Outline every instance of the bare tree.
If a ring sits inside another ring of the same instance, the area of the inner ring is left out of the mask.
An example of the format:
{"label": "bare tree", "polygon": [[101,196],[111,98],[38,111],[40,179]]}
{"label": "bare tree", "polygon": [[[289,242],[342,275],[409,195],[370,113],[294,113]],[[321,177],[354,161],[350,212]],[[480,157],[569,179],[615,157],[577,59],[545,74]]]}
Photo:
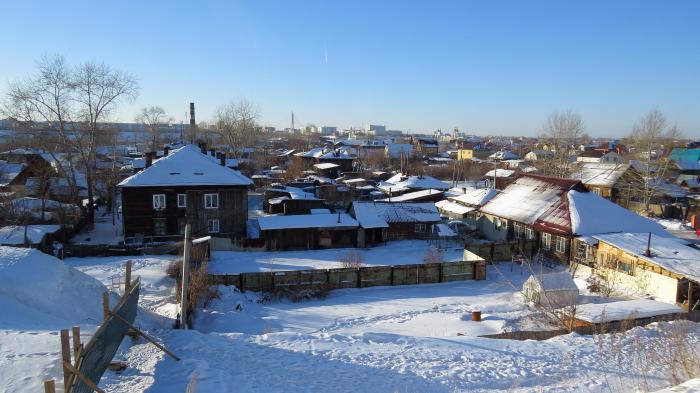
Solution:
{"label": "bare tree", "polygon": [[3,107],[3,111],[10,118],[19,122],[21,129],[35,134],[37,142],[42,144],[52,157],[57,170],[68,181],[74,203],[80,204],[77,189],[76,174],[77,168],[72,167],[75,159],[85,174],[88,200],[87,208],[89,221],[94,223],[94,192],[96,165],[96,148],[104,140],[103,124],[121,101],[134,99],[138,93],[138,85],[134,76],[113,69],[103,63],[90,62],[74,67],[68,66],[64,57],[44,57],[38,64],[36,73],[22,81],[10,85],[7,101]]}
{"label": "bare tree", "polygon": [[164,109],[160,106],[148,106],[142,108],[139,113],[135,118],[135,121],[144,125],[151,135],[152,145],[152,150],[155,151],[158,147],[160,143],[160,127],[172,119],[167,117]]}
{"label": "bare tree", "polygon": [[569,175],[570,167],[569,157],[571,149],[579,144],[584,135],[584,124],[580,115],[569,110],[565,112],[555,112],[550,115],[543,128],[543,138],[548,141],[553,155],[549,158],[545,160],[543,170],[544,174],[557,177],[566,177]]}
{"label": "bare tree", "polygon": [[255,106],[247,100],[243,99],[237,102],[234,101],[226,105],[219,107],[216,113],[216,127],[223,140],[228,144],[234,155],[237,159],[241,148],[253,144],[259,131],[257,124],[259,113]]}
{"label": "bare tree", "polygon": [[628,204],[632,194],[642,202],[642,213],[649,215],[652,202],[662,193],[670,163],[668,156],[674,141],[682,136],[676,125],[669,125],[668,121],[660,110],[654,109],[636,122],[628,138],[629,142],[634,148],[629,157],[637,161],[633,171],[627,171],[625,178],[628,191]]}

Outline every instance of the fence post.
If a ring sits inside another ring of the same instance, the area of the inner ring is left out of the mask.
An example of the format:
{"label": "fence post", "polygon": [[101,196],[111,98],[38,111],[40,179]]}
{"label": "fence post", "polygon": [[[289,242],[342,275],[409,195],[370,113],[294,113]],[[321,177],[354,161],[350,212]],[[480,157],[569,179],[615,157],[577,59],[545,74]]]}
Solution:
{"label": "fence post", "polygon": [[44,389],[45,393],[55,393],[55,382],[52,378],[51,380],[45,380],[44,383]]}
{"label": "fence post", "polygon": [[70,392],[71,376],[71,372],[65,365],[66,361],[69,365],[71,362],[71,358],[69,338],[69,332],[67,329],[60,330],[61,353],[62,357],[64,382],[64,392]]}
{"label": "fence post", "polygon": [[73,345],[74,356],[76,361],[76,363],[80,356],[81,350],[81,349],[80,326],[73,326],[72,329],[73,341],[72,339]]}
{"label": "fence post", "polygon": [[391,286],[394,286],[394,267],[392,264],[390,267],[390,282]]}
{"label": "fence post", "polygon": [[180,328],[186,330],[187,328],[188,297],[188,286],[189,264],[189,253],[190,249],[189,244],[191,225],[186,223],[183,247],[182,280],[181,304],[180,317]]}
{"label": "fence post", "polygon": [[132,262],[131,260],[127,260],[126,264],[126,268],[125,289],[125,293],[128,293],[130,289],[131,285]]}
{"label": "fence post", "polygon": [[102,302],[103,306],[103,321],[106,321],[109,317],[110,313],[109,298],[109,293],[105,291],[103,294]]}
{"label": "fence post", "polygon": [[356,271],[357,271],[357,282],[356,287],[358,288],[362,288],[362,268],[360,267],[358,267]]}

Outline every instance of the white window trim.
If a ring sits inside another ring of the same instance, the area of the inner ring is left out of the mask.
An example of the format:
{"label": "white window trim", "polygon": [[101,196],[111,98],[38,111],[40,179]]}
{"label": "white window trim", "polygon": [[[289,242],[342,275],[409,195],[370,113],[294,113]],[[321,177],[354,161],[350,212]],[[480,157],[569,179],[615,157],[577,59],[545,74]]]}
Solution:
{"label": "white window trim", "polygon": [[547,250],[551,250],[551,234],[544,232],[542,234],[542,246]]}
{"label": "white window trim", "polygon": [[[205,209],[218,209],[219,207],[219,194],[217,193],[208,193],[204,194],[204,205]],[[209,198],[212,203],[214,199],[211,197],[215,196],[216,202],[216,206],[212,206],[215,204],[211,203],[211,206],[207,206],[207,199]]]}
{"label": "white window trim", "polygon": [[[186,208],[187,206],[187,199],[186,194],[177,194],[177,207],[180,208]],[[181,205],[181,197],[183,197],[182,202],[183,202]]]}
{"label": "white window trim", "polygon": [[210,219],[207,221],[207,225],[208,233],[219,233],[220,231],[220,224],[219,219]]}
{"label": "white window trim", "polygon": [[557,237],[556,241],[555,246],[556,251],[560,253],[565,253],[566,251],[566,238],[564,237]]}
{"label": "white window trim", "polygon": [[[166,199],[165,194],[153,194],[152,197],[152,205],[155,210],[164,210],[166,207]],[[159,200],[162,199],[162,206],[159,206],[156,204],[156,200]]]}

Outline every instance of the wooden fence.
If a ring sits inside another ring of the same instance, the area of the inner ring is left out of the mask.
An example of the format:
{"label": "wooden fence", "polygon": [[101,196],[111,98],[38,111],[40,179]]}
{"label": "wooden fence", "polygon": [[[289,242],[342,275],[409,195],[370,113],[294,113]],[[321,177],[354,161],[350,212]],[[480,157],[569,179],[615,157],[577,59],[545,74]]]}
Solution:
{"label": "wooden fence", "polygon": [[523,253],[528,257],[532,257],[537,251],[538,245],[536,240],[526,240],[522,239],[505,242],[484,242],[465,244],[465,249],[489,261],[496,261],[511,260],[513,255]]}
{"label": "wooden fence", "polygon": [[242,291],[270,292],[280,288],[300,288],[318,286],[326,286],[330,289],[353,288],[363,288],[377,286],[412,285],[471,280],[484,280],[486,275],[484,259],[468,261],[385,266],[367,266],[355,268],[345,268],[266,272],[259,272],[218,275],[209,273],[210,285],[233,285]]}

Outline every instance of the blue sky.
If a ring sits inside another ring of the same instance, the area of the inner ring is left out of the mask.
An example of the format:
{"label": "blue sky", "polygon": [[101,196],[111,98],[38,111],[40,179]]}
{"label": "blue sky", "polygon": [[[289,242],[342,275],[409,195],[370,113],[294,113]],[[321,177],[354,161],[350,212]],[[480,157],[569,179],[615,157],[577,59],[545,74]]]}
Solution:
{"label": "blue sky", "polygon": [[453,1],[251,1],[245,2],[223,1],[138,1],[7,1],[2,7],[0,94],[6,93],[7,83],[28,74],[43,54],[63,54],[72,64],[95,59],[138,76],[142,92],[135,103],[121,106],[114,119],[130,122],[140,106],[160,105],[178,121],[183,120],[188,102],[196,101],[198,120],[211,119],[217,106],[244,97],[258,105],[262,124],[288,128],[292,110],[302,125],[308,123],[356,127],[368,122],[386,124],[388,128],[418,132],[457,128],[479,134],[537,135],[550,112],[571,109],[582,114],[589,134],[597,136],[625,136],[637,119],[654,107],[658,107],[690,137],[700,137],[700,2],[696,1]]}

